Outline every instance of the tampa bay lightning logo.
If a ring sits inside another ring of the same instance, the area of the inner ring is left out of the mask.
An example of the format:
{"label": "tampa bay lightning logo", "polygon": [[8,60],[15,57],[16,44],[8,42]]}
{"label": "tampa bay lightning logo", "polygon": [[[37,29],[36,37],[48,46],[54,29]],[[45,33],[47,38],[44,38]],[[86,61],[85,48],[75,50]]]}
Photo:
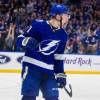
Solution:
{"label": "tampa bay lightning logo", "polygon": [[40,43],[39,46],[39,52],[40,52],[45,55],[50,55],[54,53],[55,53],[55,52],[57,49],[59,45],[60,40],[54,40],[48,39],[50,40],[45,40]]}
{"label": "tampa bay lightning logo", "polygon": [[11,59],[9,57],[4,55],[0,55],[0,64],[4,64],[10,62]]}
{"label": "tampa bay lightning logo", "polygon": [[21,62],[22,64],[23,56],[19,56],[21,57],[17,58],[17,60],[20,64]]}

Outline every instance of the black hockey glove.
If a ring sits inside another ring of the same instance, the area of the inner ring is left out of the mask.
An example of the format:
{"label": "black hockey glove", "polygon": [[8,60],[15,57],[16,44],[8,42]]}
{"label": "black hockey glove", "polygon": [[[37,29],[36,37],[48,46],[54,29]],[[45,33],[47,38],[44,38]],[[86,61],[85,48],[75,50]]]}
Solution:
{"label": "black hockey glove", "polygon": [[68,76],[63,73],[59,73],[55,75],[57,76],[56,77],[58,88],[62,88],[66,86],[66,77]]}
{"label": "black hockey glove", "polygon": [[25,49],[30,50],[34,50],[37,46],[39,43],[36,39],[30,37],[26,37],[22,42],[22,45]]}

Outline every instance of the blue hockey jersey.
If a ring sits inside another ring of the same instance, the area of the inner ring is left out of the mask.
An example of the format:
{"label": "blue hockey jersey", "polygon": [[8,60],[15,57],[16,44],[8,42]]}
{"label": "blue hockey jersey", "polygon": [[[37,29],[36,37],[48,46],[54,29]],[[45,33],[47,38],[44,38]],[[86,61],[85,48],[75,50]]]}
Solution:
{"label": "blue hockey jersey", "polygon": [[63,54],[64,52],[67,39],[67,34],[63,28],[53,30],[52,26],[50,25],[48,21],[42,20],[34,20],[32,23],[32,24],[26,32],[24,32],[24,34],[18,36],[17,42],[17,46],[21,47],[23,39],[27,37],[31,37],[37,39],[35,40],[39,41],[39,44],[36,49],[32,51],[31,50],[27,50],[26,49],[25,54],[23,58],[23,63],[27,63],[31,65],[33,67],[29,68],[31,69],[31,71],[35,69],[36,69],[50,73],[62,73],[64,72],[63,61],[55,59],[55,54]]}

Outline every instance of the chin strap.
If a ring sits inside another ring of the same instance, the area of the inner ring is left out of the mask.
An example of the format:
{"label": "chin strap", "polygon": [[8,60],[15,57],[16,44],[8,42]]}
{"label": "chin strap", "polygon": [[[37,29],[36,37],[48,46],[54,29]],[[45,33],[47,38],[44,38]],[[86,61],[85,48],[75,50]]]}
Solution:
{"label": "chin strap", "polygon": [[60,19],[59,21],[56,17],[56,20],[60,22],[60,28],[62,28],[62,16],[60,14]]}
{"label": "chin strap", "polygon": [[62,28],[62,17],[61,15],[60,24],[60,28]]}

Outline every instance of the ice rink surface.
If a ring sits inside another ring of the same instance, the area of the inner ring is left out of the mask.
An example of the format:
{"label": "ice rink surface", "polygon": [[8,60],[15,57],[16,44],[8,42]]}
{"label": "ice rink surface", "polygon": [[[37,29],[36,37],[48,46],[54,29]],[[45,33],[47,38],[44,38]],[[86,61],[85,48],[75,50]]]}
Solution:
{"label": "ice rink surface", "polygon": [[[73,96],[71,99],[63,89],[61,90],[60,91],[60,100],[100,100],[100,75],[68,75],[68,80],[71,82],[73,91]],[[20,74],[14,74],[0,73],[0,100],[21,100],[20,90],[21,86],[21,81]],[[36,99],[39,100],[43,100],[42,97],[41,91],[40,94],[38,98]]]}

